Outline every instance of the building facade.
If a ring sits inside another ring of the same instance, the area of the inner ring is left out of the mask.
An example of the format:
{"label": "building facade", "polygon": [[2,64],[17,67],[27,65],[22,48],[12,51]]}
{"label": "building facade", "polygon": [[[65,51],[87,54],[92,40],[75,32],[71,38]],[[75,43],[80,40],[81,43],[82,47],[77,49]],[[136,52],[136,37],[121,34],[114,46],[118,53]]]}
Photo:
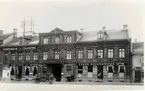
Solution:
{"label": "building facade", "polygon": [[143,82],[144,80],[144,43],[142,42],[134,42],[136,43],[132,43],[132,62],[133,68],[132,66],[133,70],[133,76],[132,74],[133,78],[133,82]]}
{"label": "building facade", "polygon": [[40,73],[52,73],[54,76],[56,81],[68,81],[68,77],[72,77],[75,78],[71,81],[87,81],[91,82],[98,81],[102,81],[125,82],[130,81],[132,76],[132,64],[130,56],[130,41],[131,41],[128,34],[128,30],[124,25],[124,28],[119,30],[105,30],[105,28],[104,28],[99,31],[80,32],[76,30],[65,31],[61,29],[57,28],[56,28],[50,32],[46,33],[39,33],[39,36],[27,36],[13,39],[12,41],[2,46],[1,47],[6,57],[6,59],[4,62],[5,66],[9,67],[11,76],[9,77],[12,79],[27,80],[31,80],[35,77]]}

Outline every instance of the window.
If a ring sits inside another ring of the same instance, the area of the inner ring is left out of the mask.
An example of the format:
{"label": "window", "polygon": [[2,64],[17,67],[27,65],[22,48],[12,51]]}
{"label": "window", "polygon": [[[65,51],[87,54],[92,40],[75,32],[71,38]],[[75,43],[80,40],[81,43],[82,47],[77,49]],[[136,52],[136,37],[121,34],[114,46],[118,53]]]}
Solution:
{"label": "window", "polygon": [[103,33],[98,33],[98,38],[101,39],[103,38]]}
{"label": "window", "polygon": [[11,75],[14,75],[14,67],[11,67]]}
{"label": "window", "polygon": [[88,72],[93,72],[93,67],[94,66],[90,65],[88,67]]}
{"label": "window", "polygon": [[66,70],[69,71],[71,71],[71,66],[66,66]]}
{"label": "window", "polygon": [[67,51],[67,59],[71,59],[71,57],[72,51]]}
{"label": "window", "polygon": [[43,73],[47,73],[47,67],[43,67]]}
{"label": "window", "polygon": [[103,58],[103,50],[98,50],[98,58]]}
{"label": "window", "polygon": [[15,53],[12,53],[11,56],[11,60],[15,60]]}
{"label": "window", "polygon": [[88,50],[88,59],[92,59],[93,57],[93,50]]}
{"label": "window", "polygon": [[46,37],[44,37],[43,43],[46,44],[48,44],[48,38]]}
{"label": "window", "polygon": [[108,58],[113,58],[114,52],[113,54],[113,49],[108,49]]}
{"label": "window", "polygon": [[30,60],[30,53],[26,53],[26,60]]}
{"label": "window", "polygon": [[59,59],[60,57],[60,53],[59,55],[60,52],[59,51],[55,51],[55,59]]}
{"label": "window", "polygon": [[23,56],[23,54],[22,53],[18,53],[19,58],[17,59],[22,60]]}
{"label": "window", "polygon": [[124,58],[125,56],[125,49],[119,49],[119,58]]}
{"label": "window", "polygon": [[123,73],[125,72],[125,66],[120,66],[120,71],[118,72]]}
{"label": "window", "polygon": [[82,74],[83,72],[83,66],[78,66],[78,74]]}
{"label": "window", "polygon": [[67,38],[67,43],[71,43],[72,42],[72,38],[71,35],[68,35]]}
{"label": "window", "polygon": [[113,73],[113,68],[114,67],[110,66],[108,68],[108,73]]}
{"label": "window", "polygon": [[60,43],[60,39],[59,36],[56,36],[55,39],[55,43]]}
{"label": "window", "polygon": [[84,51],[80,50],[78,52],[78,59],[82,59],[83,57],[83,52]]}
{"label": "window", "polygon": [[33,60],[38,60],[38,53],[36,52],[34,52],[33,56]]}
{"label": "window", "polygon": [[48,52],[43,52],[43,60],[47,60],[48,56]]}

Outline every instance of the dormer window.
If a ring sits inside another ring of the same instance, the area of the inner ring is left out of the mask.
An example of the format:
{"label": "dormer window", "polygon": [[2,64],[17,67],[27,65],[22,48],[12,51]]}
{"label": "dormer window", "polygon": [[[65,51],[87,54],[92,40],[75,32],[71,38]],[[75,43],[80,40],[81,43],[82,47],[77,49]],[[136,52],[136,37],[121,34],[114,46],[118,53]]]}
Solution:
{"label": "dormer window", "polygon": [[59,36],[56,36],[55,39],[55,43],[60,43],[60,39]]}
{"label": "dormer window", "polygon": [[67,38],[67,43],[71,43],[72,42],[72,38],[71,35],[68,35]]}
{"label": "dormer window", "polygon": [[48,44],[48,38],[46,37],[44,37],[43,43],[46,44]]}
{"label": "dormer window", "polygon": [[98,38],[101,39],[103,38],[103,33],[98,33]]}

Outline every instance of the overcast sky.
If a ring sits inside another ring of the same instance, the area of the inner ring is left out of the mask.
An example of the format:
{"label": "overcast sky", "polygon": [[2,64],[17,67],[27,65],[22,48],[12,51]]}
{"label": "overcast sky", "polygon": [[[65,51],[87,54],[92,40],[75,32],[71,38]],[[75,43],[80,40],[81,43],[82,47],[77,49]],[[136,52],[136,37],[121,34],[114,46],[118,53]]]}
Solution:
{"label": "overcast sky", "polygon": [[[21,27],[21,21],[25,18],[27,19],[25,20],[30,20],[31,15],[35,23],[34,29],[36,33],[43,32],[48,32],[57,27],[64,30],[72,30],[76,29],[79,30],[82,28],[86,31],[92,31],[97,30],[95,31],[101,30],[102,26],[106,26],[106,30],[109,29],[109,30],[113,29],[122,29],[122,24],[127,24],[129,28],[130,35],[133,41],[136,37],[139,41],[143,41],[144,35],[143,29],[144,30],[145,29],[143,25],[145,24],[144,20],[145,15],[143,6],[145,5],[141,2],[126,0],[47,0],[47,2],[44,0],[44,2],[18,2],[20,0],[16,0],[17,2],[0,2],[0,30],[4,30],[4,33],[12,32],[13,30],[11,29],[16,28],[17,28],[19,33],[20,32],[24,31]],[[5,0],[8,1],[14,1],[12,0]]]}

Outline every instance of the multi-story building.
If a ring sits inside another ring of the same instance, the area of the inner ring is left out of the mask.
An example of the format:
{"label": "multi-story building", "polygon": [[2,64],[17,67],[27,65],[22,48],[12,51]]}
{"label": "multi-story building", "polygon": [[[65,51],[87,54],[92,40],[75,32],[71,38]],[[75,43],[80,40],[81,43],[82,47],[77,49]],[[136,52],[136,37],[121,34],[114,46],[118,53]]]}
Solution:
{"label": "multi-story building", "polygon": [[133,43],[132,44],[132,61],[133,75],[132,73],[133,81],[136,82],[143,82],[144,78],[144,43],[142,42],[135,42]]}
{"label": "multi-story building", "polygon": [[76,30],[67,31],[57,28],[47,33],[39,33],[39,37],[37,36],[27,36],[13,39],[12,41],[6,44],[1,46],[2,49],[6,57],[6,61],[4,61],[5,66],[6,65],[11,68],[10,69],[11,79],[32,79],[39,73],[52,73],[57,81],[67,81],[67,77],[71,77],[70,76],[74,77],[74,81],[130,81],[131,79],[132,73],[131,75],[132,68],[130,56],[130,41],[131,41],[128,34],[128,30],[126,25],[124,25],[124,28],[119,30],[105,30],[105,27],[99,31],[80,32]]}
{"label": "multi-story building", "polygon": [[[2,29],[1,31],[0,29],[0,46],[7,43],[13,39],[13,38],[17,36],[17,32],[15,31],[17,31],[14,27],[13,32],[14,33],[10,33],[4,34]],[[3,67],[4,54],[1,50],[0,48],[0,80],[2,76],[2,67],[3,69],[2,65]]]}

